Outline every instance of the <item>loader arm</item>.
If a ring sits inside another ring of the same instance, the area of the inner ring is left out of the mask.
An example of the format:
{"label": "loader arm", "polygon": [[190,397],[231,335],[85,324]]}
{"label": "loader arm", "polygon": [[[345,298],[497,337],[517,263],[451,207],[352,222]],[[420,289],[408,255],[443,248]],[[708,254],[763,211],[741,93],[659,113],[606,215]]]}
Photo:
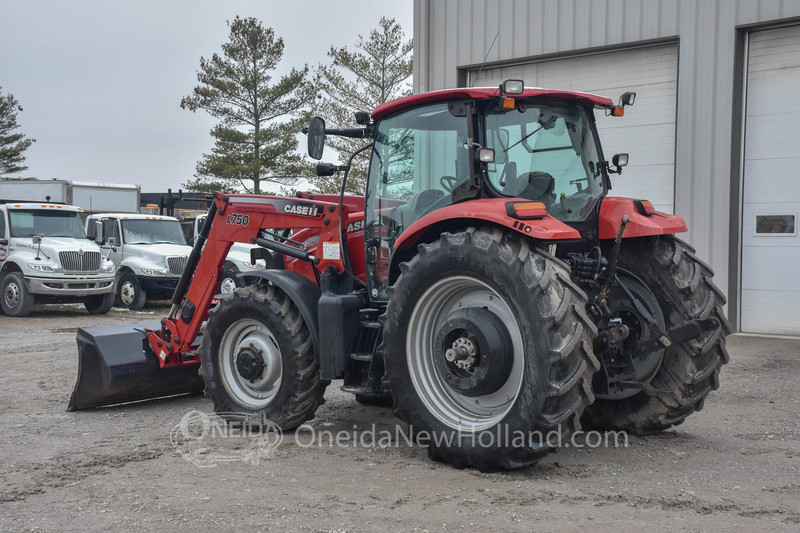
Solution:
{"label": "loader arm", "polygon": [[[218,193],[215,199],[204,229],[196,243],[175,293],[170,315],[161,320],[161,330],[148,330],[146,334],[148,343],[157,356],[161,368],[200,363],[196,341],[202,325],[207,320],[212,300],[217,292],[223,264],[232,244],[257,242],[262,229],[290,228],[294,229],[313,228],[320,232],[319,242],[314,246],[319,252],[319,263],[313,266],[319,272],[333,265],[340,273],[344,268],[340,249],[339,204],[309,199],[245,195],[223,195]],[[343,204],[341,220],[347,220],[348,206]]]}

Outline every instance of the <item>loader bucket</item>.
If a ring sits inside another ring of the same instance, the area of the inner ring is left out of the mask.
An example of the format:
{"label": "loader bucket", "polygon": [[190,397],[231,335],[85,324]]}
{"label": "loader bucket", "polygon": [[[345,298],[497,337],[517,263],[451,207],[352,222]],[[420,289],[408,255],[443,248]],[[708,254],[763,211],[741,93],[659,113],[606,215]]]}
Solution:
{"label": "loader bucket", "polygon": [[146,340],[144,328],[159,330],[160,322],[152,322],[133,325],[78,329],[77,338],[79,360],[77,381],[68,406],[69,411],[202,391],[204,384],[198,373],[198,365],[194,364],[177,367],[160,368],[158,360]]}

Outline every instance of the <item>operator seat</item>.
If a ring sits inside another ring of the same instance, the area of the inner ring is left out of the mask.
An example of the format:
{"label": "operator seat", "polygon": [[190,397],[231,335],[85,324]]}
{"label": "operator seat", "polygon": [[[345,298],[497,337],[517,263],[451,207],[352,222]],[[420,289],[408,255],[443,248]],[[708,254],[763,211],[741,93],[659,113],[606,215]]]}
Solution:
{"label": "operator seat", "polygon": [[546,172],[535,171],[520,175],[513,184],[509,183],[504,189],[505,193],[511,195],[542,202],[549,208],[555,203],[556,195],[554,191],[555,185],[555,181],[552,175]]}
{"label": "operator seat", "polygon": [[421,217],[433,204],[444,196],[444,192],[438,189],[426,189],[415,195],[406,203],[396,208],[394,217],[405,229]]}

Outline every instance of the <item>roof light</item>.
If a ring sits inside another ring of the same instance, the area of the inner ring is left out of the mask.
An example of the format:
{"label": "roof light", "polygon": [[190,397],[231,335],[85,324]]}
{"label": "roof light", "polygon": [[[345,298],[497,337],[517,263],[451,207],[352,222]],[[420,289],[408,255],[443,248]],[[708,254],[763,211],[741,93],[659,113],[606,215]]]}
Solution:
{"label": "roof light", "polygon": [[506,202],[506,209],[508,216],[519,219],[528,219],[543,218],[547,216],[547,209],[544,203],[540,202],[533,202],[528,201],[524,202]]}
{"label": "roof light", "polygon": [[524,90],[524,84],[523,80],[514,79],[510,79],[504,81],[501,87],[502,93],[511,95],[522,94]]}

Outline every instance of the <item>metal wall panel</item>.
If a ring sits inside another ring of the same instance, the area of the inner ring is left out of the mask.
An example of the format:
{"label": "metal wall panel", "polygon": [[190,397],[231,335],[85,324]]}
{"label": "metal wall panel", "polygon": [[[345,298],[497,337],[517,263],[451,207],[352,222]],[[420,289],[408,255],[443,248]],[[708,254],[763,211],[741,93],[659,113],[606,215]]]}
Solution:
{"label": "metal wall panel", "polygon": [[[732,122],[741,94],[740,81],[733,76],[746,58],[736,55],[738,38],[749,29],[787,22],[800,16],[800,0],[476,0],[455,1],[414,0],[415,18],[421,25],[415,26],[414,77],[415,92],[454,87],[466,79],[463,72],[475,69],[485,61],[488,68],[527,60],[572,55],[631,46],[654,40],[678,40],[679,48],[675,159],[675,212],[684,216],[690,228],[687,238],[716,271],[715,281],[725,291],[736,286],[739,227],[730,228],[739,208],[738,200],[730,191],[736,189],[739,178],[731,147],[743,125]],[[426,45],[426,36],[441,33],[448,19],[458,20],[456,34],[440,40],[436,46]]]}
{"label": "metal wall panel", "polygon": [[[674,172],[675,122],[677,95],[677,44],[667,44],[637,48],[494,68],[471,71],[466,79],[477,86],[497,86],[505,79],[522,79],[530,86],[565,89],[607,95],[615,99],[628,89],[637,93],[636,105],[626,108],[625,118],[603,116],[601,112],[596,119],[606,159],[619,152],[631,153],[630,163],[621,176],[612,176],[612,195],[637,197],[651,201],[658,210],[670,213],[674,212]],[[563,192],[569,195],[571,191],[556,191],[557,195]]]}
{"label": "metal wall panel", "polygon": [[[800,166],[798,147],[800,136],[800,104],[796,97],[800,82],[800,25],[751,33],[748,59],[743,194],[742,245],[741,330],[750,332],[800,335],[800,235],[798,229],[800,210],[800,183],[797,170]],[[794,223],[756,225],[756,217],[769,219],[770,215],[786,216]]]}

